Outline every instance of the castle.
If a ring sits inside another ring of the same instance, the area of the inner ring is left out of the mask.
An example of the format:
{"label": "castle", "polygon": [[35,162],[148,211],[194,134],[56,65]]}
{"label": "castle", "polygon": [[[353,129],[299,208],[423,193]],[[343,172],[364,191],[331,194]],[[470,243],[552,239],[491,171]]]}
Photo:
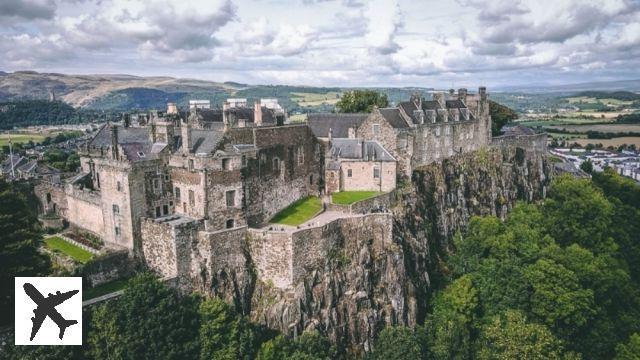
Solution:
{"label": "castle", "polygon": [[271,225],[269,219],[296,201],[312,196],[325,197],[333,192],[349,190],[370,190],[388,193],[410,177],[414,168],[491,145],[491,120],[486,89],[482,86],[476,95],[468,94],[466,89],[434,94],[432,101],[416,96],[391,108],[376,108],[369,114],[310,114],[306,123],[287,123],[285,112],[274,99],[262,99],[249,106],[246,99],[229,99],[222,108],[212,109],[207,101],[191,101],[189,111],[180,111],[175,104],[168,104],[167,112],[152,112],[148,117],[124,118],[122,124],[106,124],[80,150],[81,172],[63,183],[43,183],[36,188],[45,212],[58,214],[72,225],[98,235],[108,246],[125,249],[163,277],[181,279],[184,285],[196,283],[201,287],[210,287],[215,273],[244,260],[246,250],[255,264],[258,278],[285,289],[295,283],[296,278],[328,255],[331,227],[359,224],[369,229],[388,229],[370,236],[390,236],[391,218],[382,214],[371,214],[365,209],[359,214],[347,212],[343,215],[325,200],[325,208],[337,214],[297,228]]}

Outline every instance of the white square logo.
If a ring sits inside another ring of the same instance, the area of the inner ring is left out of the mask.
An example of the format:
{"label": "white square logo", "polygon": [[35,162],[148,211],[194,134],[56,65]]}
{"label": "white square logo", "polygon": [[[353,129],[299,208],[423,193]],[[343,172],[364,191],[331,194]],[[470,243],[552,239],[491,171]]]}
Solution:
{"label": "white square logo", "polygon": [[82,345],[82,277],[15,277],[15,345]]}

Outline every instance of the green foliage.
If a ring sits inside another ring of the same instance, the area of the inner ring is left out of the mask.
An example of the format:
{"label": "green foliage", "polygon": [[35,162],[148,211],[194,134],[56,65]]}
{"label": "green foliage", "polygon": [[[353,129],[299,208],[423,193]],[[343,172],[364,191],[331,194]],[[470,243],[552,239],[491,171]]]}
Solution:
{"label": "green foliage", "polygon": [[73,152],[69,153],[59,149],[49,149],[44,153],[43,157],[43,161],[48,165],[59,170],[69,172],[74,172],[80,165],[80,159],[77,153]]}
{"label": "green foliage", "polygon": [[340,192],[336,192],[331,195],[331,199],[334,204],[349,205],[356,202],[360,201],[382,194],[382,192],[372,191],[342,191]]}
{"label": "green foliage", "polygon": [[492,100],[489,100],[489,113],[491,117],[492,123],[492,132],[493,136],[497,136],[501,134],[501,130],[504,125],[518,118],[518,114],[514,111],[508,107],[498,103]]}
{"label": "green foliage", "polygon": [[478,359],[502,359],[506,360],[517,359],[558,359],[562,358],[563,349],[561,343],[545,325],[527,322],[526,318],[520,311],[509,310],[493,317],[487,324],[482,326],[479,343]]}
{"label": "green foliage", "polygon": [[336,105],[339,111],[343,113],[368,113],[372,111],[374,107],[383,108],[389,106],[389,102],[386,94],[383,94],[373,90],[355,90],[351,91],[346,91]]}
{"label": "green foliage", "polygon": [[616,355],[615,360],[640,360],[640,334],[635,333],[631,336],[628,343],[624,344],[619,344],[616,348]]}
{"label": "green foliage", "polygon": [[284,224],[294,226],[299,225],[309,220],[319,212],[322,208],[322,201],[317,197],[312,196],[297,201],[292,204],[275,215],[271,220],[272,223]]}
{"label": "green foliage", "polygon": [[167,287],[153,276],[149,274],[143,274],[131,279],[123,295],[115,302],[109,302],[102,305],[93,313],[88,339],[90,355],[95,358],[134,359],[173,359],[196,358],[198,354],[198,334],[199,324],[197,299],[190,297],[181,297],[172,289]]}
{"label": "green foliage", "polygon": [[313,331],[304,333],[295,339],[290,339],[281,335],[273,339],[262,344],[257,359],[262,360],[318,360],[331,359],[336,356],[336,349],[331,345],[326,337],[321,336],[318,332]]}
{"label": "green foliage", "polygon": [[255,357],[255,344],[256,338],[252,329],[249,323],[245,318],[238,316],[232,308],[226,303],[219,299],[208,299],[201,302],[199,309],[200,321],[200,359],[251,359]]}
{"label": "green foliage", "polygon": [[616,91],[612,92],[602,91],[584,91],[572,96],[575,97],[587,97],[599,99],[614,99],[624,101],[629,101],[640,100],[640,94],[628,91]]}
{"label": "green foliage", "polygon": [[635,112],[637,113],[627,114],[621,114],[616,117],[616,122],[618,123],[629,124],[633,124],[640,123],[640,112]]}
{"label": "green foliage", "polygon": [[93,258],[93,254],[59,237],[54,236],[46,239],[45,242],[46,247],[52,251],[61,253],[67,256],[80,263],[84,264],[88,262]]}
{"label": "green foliage", "polygon": [[[27,200],[21,189],[0,179],[0,235],[0,283],[0,309],[12,309],[14,302],[14,276],[45,276],[49,274],[51,265],[48,257],[38,252],[38,248],[41,244],[41,238],[37,230],[37,220],[28,205]],[[13,311],[0,311],[0,325],[8,324],[13,322]]]}
{"label": "green foliage", "polygon": [[386,327],[379,335],[374,345],[373,350],[369,357],[372,360],[400,360],[423,359],[426,355],[422,345],[421,345],[419,336],[412,330],[405,327]]}
{"label": "green foliage", "polygon": [[593,165],[591,161],[589,160],[585,160],[587,161],[582,162],[580,166],[580,169],[589,174],[593,173]]}
{"label": "green foliage", "polygon": [[76,109],[61,101],[56,101],[52,102],[43,100],[26,100],[24,101],[16,101],[0,103],[0,129],[10,129],[17,126],[44,125],[54,125],[67,123],[69,119],[76,116]]}

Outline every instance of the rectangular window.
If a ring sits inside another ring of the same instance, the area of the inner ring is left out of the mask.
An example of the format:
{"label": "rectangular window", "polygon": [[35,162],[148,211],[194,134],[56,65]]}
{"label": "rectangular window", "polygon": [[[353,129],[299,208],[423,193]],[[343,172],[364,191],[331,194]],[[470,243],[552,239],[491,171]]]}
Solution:
{"label": "rectangular window", "polygon": [[168,205],[163,205],[163,215],[168,215],[169,211],[169,209]]}
{"label": "rectangular window", "polygon": [[230,170],[230,159],[226,158],[224,159],[222,159],[222,169],[225,170]]}
{"label": "rectangular window", "polygon": [[351,178],[352,176],[352,169],[348,169],[347,172],[347,177]]}
{"label": "rectangular window", "polygon": [[119,181],[117,181],[116,187],[117,191],[122,191],[122,189],[121,182]]}
{"label": "rectangular window", "polygon": [[373,176],[375,179],[379,179],[380,177],[380,168],[378,167],[374,167],[373,172]]}
{"label": "rectangular window", "polygon": [[435,128],[436,136],[437,137],[441,136],[440,135],[440,127],[437,127]]}
{"label": "rectangular window", "polygon": [[120,234],[120,227],[115,226],[117,227],[114,228],[114,232],[116,236],[119,236]]}
{"label": "rectangular window", "polygon": [[181,196],[180,192],[180,188],[179,187],[175,187],[174,191],[174,195],[176,199],[177,200],[179,201]]}
{"label": "rectangular window", "polygon": [[165,181],[169,181],[170,180],[170,176],[167,174],[165,174]]}
{"label": "rectangular window", "polygon": [[302,145],[300,145],[297,150],[297,157],[298,165],[300,165],[304,164],[304,146]]}
{"label": "rectangular window", "polygon": [[234,223],[235,223],[234,219],[228,219],[226,222],[226,228],[229,229],[234,227]]}
{"label": "rectangular window", "polygon": [[278,158],[274,158],[273,161],[273,170],[277,172],[278,170],[279,172],[280,166],[279,160]]}
{"label": "rectangular window", "polygon": [[117,204],[113,204],[112,207],[113,213],[115,214],[119,214],[119,206]]}
{"label": "rectangular window", "polygon": [[153,179],[153,184],[154,190],[159,190],[160,186],[160,182],[159,179]]}
{"label": "rectangular window", "polygon": [[189,198],[189,205],[191,206],[195,206],[195,197],[194,192],[193,190],[189,190],[188,196]]}
{"label": "rectangular window", "polygon": [[160,217],[161,215],[161,210],[159,206],[158,205],[155,209],[155,213],[156,217]]}
{"label": "rectangular window", "polygon": [[227,208],[228,207],[234,207],[235,205],[235,195],[236,191],[234,190],[229,190],[231,191],[227,191],[225,195]]}
{"label": "rectangular window", "polygon": [[445,133],[446,135],[450,135],[451,131],[451,130],[450,126],[446,126],[445,129]]}
{"label": "rectangular window", "polygon": [[247,159],[246,155],[242,155],[242,166],[245,167],[247,166]]}
{"label": "rectangular window", "polygon": [[194,169],[194,161],[193,159],[189,159],[188,162],[188,169],[189,171],[193,171]]}
{"label": "rectangular window", "polygon": [[378,124],[372,124],[372,132],[374,137],[375,137],[379,136],[380,130],[380,125]]}

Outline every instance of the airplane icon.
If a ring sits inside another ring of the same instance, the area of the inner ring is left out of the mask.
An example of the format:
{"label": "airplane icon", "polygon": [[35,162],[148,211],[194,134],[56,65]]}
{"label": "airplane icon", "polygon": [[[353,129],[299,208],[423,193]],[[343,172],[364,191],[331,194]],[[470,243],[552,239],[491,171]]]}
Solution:
{"label": "airplane icon", "polygon": [[37,308],[33,311],[35,316],[31,318],[33,323],[30,341],[32,341],[39,330],[46,317],[50,317],[60,329],[59,337],[62,341],[66,328],[74,324],[79,323],[75,320],[65,320],[55,308],[57,306],[64,302],[79,292],[79,290],[74,290],[63,293],[57,291],[55,295],[49,293],[46,299],[31,283],[25,283],[23,286],[26,294],[37,304]]}

